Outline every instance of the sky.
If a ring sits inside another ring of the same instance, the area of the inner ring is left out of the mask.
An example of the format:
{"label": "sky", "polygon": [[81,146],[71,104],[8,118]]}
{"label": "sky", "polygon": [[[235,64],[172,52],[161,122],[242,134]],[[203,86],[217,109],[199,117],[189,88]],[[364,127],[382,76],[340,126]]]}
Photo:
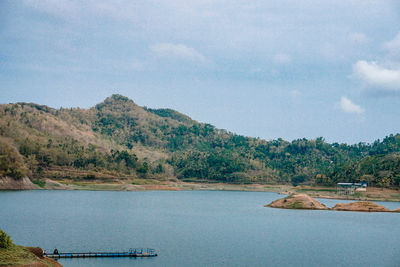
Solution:
{"label": "sky", "polygon": [[400,132],[400,1],[370,0],[296,0],[246,1],[206,0],[114,1],[92,0],[81,1],[23,0],[14,1],[2,0],[0,4],[0,103],[33,102],[54,107],[74,107],[89,108],[115,93],[127,96],[139,105],[154,108],[172,108],[195,119],[238,134],[269,140],[279,138],[291,141],[303,137],[310,139],[322,136],[329,142],[349,143],[370,142]]}

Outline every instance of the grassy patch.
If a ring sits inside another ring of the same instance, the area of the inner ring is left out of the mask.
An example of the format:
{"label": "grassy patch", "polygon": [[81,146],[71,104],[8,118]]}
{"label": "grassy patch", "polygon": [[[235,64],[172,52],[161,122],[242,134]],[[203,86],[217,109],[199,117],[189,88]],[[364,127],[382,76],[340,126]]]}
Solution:
{"label": "grassy patch", "polygon": [[220,183],[220,181],[214,180],[197,179],[195,179],[197,178],[185,178],[180,180],[184,182],[197,183]]}
{"label": "grassy patch", "polygon": [[363,194],[359,192],[355,192],[352,196],[356,198],[359,198],[363,197],[364,194]]}
{"label": "grassy patch", "polygon": [[104,184],[86,183],[74,183],[74,187],[73,188],[77,190],[94,190],[92,191],[101,190],[119,190],[119,188],[120,184]]}
{"label": "grassy patch", "polygon": [[147,185],[149,184],[154,185],[152,184],[158,185],[162,183],[158,180],[150,179],[133,179],[131,183],[134,185]]}
{"label": "grassy patch", "polygon": [[12,245],[9,249],[0,248],[0,266],[5,266],[20,265],[30,263],[38,260],[37,259],[32,253],[31,253],[22,247],[16,245]]}
{"label": "grassy patch", "polygon": [[301,202],[297,201],[293,203],[286,206],[285,208],[292,209],[303,209],[303,204]]}
{"label": "grassy patch", "polygon": [[335,192],[338,190],[331,188],[333,189],[328,188],[324,188],[318,189],[311,188],[309,189],[296,189],[296,191],[301,192],[305,192],[310,191],[317,192],[321,191],[322,192]]}
{"label": "grassy patch", "polygon": [[44,188],[46,184],[47,183],[43,180],[35,179],[36,180],[32,180],[32,184],[33,183],[37,185],[42,188]]}
{"label": "grassy patch", "polygon": [[266,189],[276,189],[274,190],[280,189],[285,187],[281,185],[279,185],[273,186],[272,184],[272,186],[268,185],[264,185],[263,188]]}

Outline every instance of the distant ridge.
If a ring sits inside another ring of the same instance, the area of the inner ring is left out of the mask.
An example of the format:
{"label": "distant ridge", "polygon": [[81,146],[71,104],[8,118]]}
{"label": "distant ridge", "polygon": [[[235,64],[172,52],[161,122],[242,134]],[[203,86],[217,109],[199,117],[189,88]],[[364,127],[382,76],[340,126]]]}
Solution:
{"label": "distant ridge", "polygon": [[133,100],[115,93],[90,109],[70,108],[56,109],[33,103],[0,104],[0,177],[12,177],[17,180],[27,176],[39,186],[43,178],[62,179],[112,181],[135,178],[164,180],[169,179],[181,179],[186,181],[211,180],[234,183],[259,183],[325,185],[333,185],[337,182],[355,182],[364,180],[373,185],[389,187],[400,186],[400,134],[392,135],[371,144],[348,145],[335,143],[330,145],[321,137],[313,140],[299,139],[290,142],[280,139],[269,141],[239,135],[217,128],[210,124],[198,122],[183,114],[171,109],[155,109],[138,106]]}

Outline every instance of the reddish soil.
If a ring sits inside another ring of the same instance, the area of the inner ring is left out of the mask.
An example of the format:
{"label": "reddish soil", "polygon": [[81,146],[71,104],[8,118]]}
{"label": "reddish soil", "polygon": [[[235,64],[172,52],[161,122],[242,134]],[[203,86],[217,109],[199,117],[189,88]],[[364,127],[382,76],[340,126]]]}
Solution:
{"label": "reddish soil", "polygon": [[173,191],[180,191],[180,188],[176,187],[172,187],[167,185],[143,185],[141,186],[145,188],[145,190],[158,190],[156,191],[160,190]]}
{"label": "reddish soil", "polygon": [[[39,261],[38,261],[36,262],[35,262],[28,264],[13,266],[14,267],[49,267],[49,265],[47,265]],[[45,257],[44,256],[43,260],[51,264],[53,264],[54,267],[64,267],[56,261],[52,259]]]}
{"label": "reddish soil", "polygon": [[369,201],[363,201],[359,202],[355,202],[349,203],[343,204],[345,203],[340,203],[336,204],[333,208],[333,210],[346,211],[351,211],[370,212],[389,212],[390,210],[385,207]]}
{"label": "reddish soil", "polygon": [[282,199],[278,199],[267,205],[264,206],[269,207],[278,208],[295,209],[303,209],[324,210],[328,210],[329,208],[323,204],[316,200],[306,194],[294,194]]}

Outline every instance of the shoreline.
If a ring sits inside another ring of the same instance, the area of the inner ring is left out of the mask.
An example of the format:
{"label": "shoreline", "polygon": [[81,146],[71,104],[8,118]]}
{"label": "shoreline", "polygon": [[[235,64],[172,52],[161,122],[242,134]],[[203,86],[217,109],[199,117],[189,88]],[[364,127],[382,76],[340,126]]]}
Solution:
{"label": "shoreline", "polygon": [[[368,187],[366,192],[357,192],[353,195],[349,196],[337,195],[335,187],[302,186],[282,185],[260,184],[236,184],[205,182],[164,181],[144,179],[109,181],[75,181],[67,179],[59,180],[44,179],[45,183],[41,186],[35,185],[34,188],[28,188],[35,190],[75,190],[98,191],[237,191],[260,192],[273,192],[284,195],[289,195],[295,193],[304,193],[309,195],[314,198],[345,200],[372,201],[379,201],[400,202],[400,190],[384,188]],[[11,190],[19,190],[22,188],[11,188]]]}

